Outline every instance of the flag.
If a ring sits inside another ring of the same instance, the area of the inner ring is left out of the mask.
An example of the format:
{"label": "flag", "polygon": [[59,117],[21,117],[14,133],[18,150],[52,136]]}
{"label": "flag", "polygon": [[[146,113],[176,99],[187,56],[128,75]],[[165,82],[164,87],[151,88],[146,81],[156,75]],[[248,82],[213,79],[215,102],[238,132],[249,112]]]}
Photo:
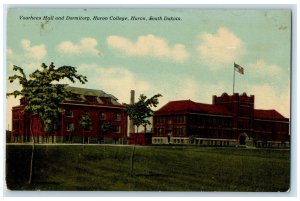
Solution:
{"label": "flag", "polygon": [[241,74],[244,74],[244,68],[241,66],[235,63],[234,62],[234,66],[235,70]]}

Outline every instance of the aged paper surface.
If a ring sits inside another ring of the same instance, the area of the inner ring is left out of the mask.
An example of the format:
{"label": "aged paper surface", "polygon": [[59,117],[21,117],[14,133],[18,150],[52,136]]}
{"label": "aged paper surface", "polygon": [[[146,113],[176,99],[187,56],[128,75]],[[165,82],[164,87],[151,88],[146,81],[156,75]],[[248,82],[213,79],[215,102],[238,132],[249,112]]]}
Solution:
{"label": "aged paper surface", "polygon": [[[276,110],[284,118],[290,119],[291,17],[291,11],[287,9],[272,10],[268,9],[251,10],[235,9],[121,9],[63,8],[59,9],[37,8],[9,8],[7,16],[7,36],[6,63],[7,93],[22,89],[18,82],[9,83],[8,77],[14,75],[13,65],[22,67],[27,77],[44,63],[48,66],[52,62],[57,66],[74,66],[79,74],[86,76],[88,81],[84,85],[79,82],[73,83],[66,79],[59,82],[73,87],[95,90],[102,90],[109,97],[115,97],[119,104],[130,103],[130,91],[135,90],[137,100],[142,93],[150,97],[158,93],[162,94],[156,111],[171,101],[188,100],[211,105],[213,96],[232,95],[236,93],[242,96],[255,96],[253,109],[260,109],[259,115],[265,115],[264,111]],[[254,157],[247,151],[256,149],[257,143],[253,149],[237,150],[231,147],[222,152],[211,150],[217,143],[223,147],[225,143],[219,141],[207,142],[208,148],[199,145],[205,137],[193,136],[179,136],[186,131],[178,129],[171,134],[167,133],[164,140],[158,135],[151,143],[181,143],[186,144],[195,143],[200,146],[187,147],[183,153],[178,152],[178,145],[174,153],[165,146],[156,145],[160,150],[145,151],[146,147],[136,147],[135,172],[133,176],[130,172],[131,149],[124,145],[128,132],[122,140],[111,137],[111,141],[97,139],[95,147],[90,146],[92,139],[83,137],[83,142],[89,145],[76,145],[72,150],[63,137],[59,143],[68,148],[62,148],[52,143],[59,138],[52,139],[51,146],[46,143],[37,148],[33,185],[27,183],[28,172],[13,168],[19,163],[7,155],[10,165],[6,172],[10,190],[76,190],[113,191],[246,191],[254,192],[277,191],[286,192],[289,188],[289,150],[282,146],[283,140],[265,140],[261,146],[272,146],[266,151],[262,151],[253,162],[257,164],[248,168],[247,159]],[[14,136],[14,129],[12,107],[19,105],[19,99],[10,95],[7,99],[6,127],[9,144],[25,144],[30,148],[24,148],[30,153],[31,141]],[[237,160],[241,165],[228,164],[221,160],[226,151],[233,156],[227,160]],[[207,158],[214,158],[215,161],[207,161],[196,163],[198,152],[207,154]],[[18,146],[9,145],[9,153],[21,160],[22,156],[18,154]],[[255,173],[265,175],[269,182],[254,177]],[[261,162],[259,157],[274,158],[274,161]],[[277,141],[279,151],[266,141]],[[114,132],[118,133],[124,127],[115,124]],[[67,132],[75,126],[66,121]],[[156,132],[151,123],[145,130]],[[214,172],[208,177],[202,176],[210,172],[205,168],[209,168]],[[233,139],[241,144],[241,135]],[[95,91],[84,91],[92,96]],[[275,169],[264,169],[267,164]],[[171,168],[167,170],[163,168],[164,164]],[[81,143],[82,139],[71,142]],[[20,178],[14,183],[12,178]],[[235,173],[229,172],[236,167]],[[17,124],[20,130],[22,124]],[[51,161],[51,167],[46,161]],[[261,185],[265,182],[271,185]],[[247,137],[252,138],[246,131]],[[47,146],[46,152],[42,147]],[[27,160],[24,165],[31,163]],[[117,113],[115,119],[120,118]],[[277,166],[273,166],[277,159]],[[116,146],[111,144],[124,144]]]}

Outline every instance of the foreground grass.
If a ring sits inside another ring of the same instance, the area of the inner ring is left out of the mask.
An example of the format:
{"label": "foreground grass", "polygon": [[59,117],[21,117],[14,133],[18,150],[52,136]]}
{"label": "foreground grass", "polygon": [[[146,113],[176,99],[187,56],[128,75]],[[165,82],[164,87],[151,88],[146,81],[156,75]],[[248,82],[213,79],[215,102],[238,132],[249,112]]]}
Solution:
{"label": "foreground grass", "polygon": [[134,161],[134,175],[130,177],[131,154],[132,146],[86,146],[82,145],[62,146],[48,145],[36,146],[34,165],[33,183],[28,186],[29,165],[31,146],[21,145],[8,145],[6,153],[6,180],[8,188],[12,190],[68,190],[126,191],[229,191],[252,192],[267,192],[288,191],[290,183],[290,155],[289,150],[256,149],[219,148],[209,147],[179,146],[175,147],[169,146],[136,147]]}

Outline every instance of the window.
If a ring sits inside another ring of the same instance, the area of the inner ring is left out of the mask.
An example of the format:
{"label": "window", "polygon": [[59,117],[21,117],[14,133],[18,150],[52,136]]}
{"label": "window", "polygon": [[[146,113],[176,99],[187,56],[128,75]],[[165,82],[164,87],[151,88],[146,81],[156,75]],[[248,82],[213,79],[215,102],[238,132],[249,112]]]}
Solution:
{"label": "window", "polygon": [[185,136],[185,127],[176,127],[174,130],[174,134],[178,136]]}
{"label": "window", "polygon": [[205,126],[205,119],[201,118],[199,118],[198,125],[201,126]]}
{"label": "window", "polygon": [[73,117],[73,111],[70,109],[66,109],[65,115],[67,116],[65,117]]}
{"label": "window", "polygon": [[158,136],[162,136],[164,133],[164,128],[157,128],[157,132]]}
{"label": "window", "polygon": [[74,123],[68,123],[66,127],[66,130],[69,131],[74,131],[75,129]]}
{"label": "window", "polygon": [[115,113],[115,119],[116,121],[120,121],[121,119],[121,114],[119,113]]}
{"label": "window", "polygon": [[114,126],[114,133],[120,133],[121,129],[120,130],[120,126]]}
{"label": "window", "polygon": [[100,120],[105,120],[106,118],[106,116],[104,112],[100,112],[99,117],[100,115]]}
{"label": "window", "polygon": [[168,123],[167,129],[170,130],[174,129],[173,128],[173,124],[171,120],[169,120]]}
{"label": "window", "polygon": [[175,119],[175,123],[180,124],[186,123],[185,122],[185,116],[176,116]]}
{"label": "window", "polygon": [[100,98],[103,103],[106,104],[112,104],[112,101],[110,97],[102,97]]}
{"label": "window", "polygon": [[165,119],[164,117],[156,117],[156,120],[157,124],[163,124]]}
{"label": "window", "polygon": [[97,100],[95,96],[85,96],[86,100],[89,102],[94,102],[92,103],[97,102]]}
{"label": "window", "polygon": [[71,100],[76,101],[82,101],[83,100],[80,94],[74,94],[71,98]]}

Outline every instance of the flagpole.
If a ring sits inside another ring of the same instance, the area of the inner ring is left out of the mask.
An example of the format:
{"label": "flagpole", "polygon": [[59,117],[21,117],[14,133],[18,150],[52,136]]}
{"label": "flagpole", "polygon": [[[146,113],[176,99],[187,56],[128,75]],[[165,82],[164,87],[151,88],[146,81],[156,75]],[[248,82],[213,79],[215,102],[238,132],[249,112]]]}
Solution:
{"label": "flagpole", "polygon": [[[233,81],[233,94],[234,96],[235,83],[235,67],[234,65],[233,72],[234,70]],[[234,63],[235,63],[235,62],[234,61]]]}

